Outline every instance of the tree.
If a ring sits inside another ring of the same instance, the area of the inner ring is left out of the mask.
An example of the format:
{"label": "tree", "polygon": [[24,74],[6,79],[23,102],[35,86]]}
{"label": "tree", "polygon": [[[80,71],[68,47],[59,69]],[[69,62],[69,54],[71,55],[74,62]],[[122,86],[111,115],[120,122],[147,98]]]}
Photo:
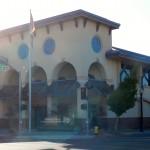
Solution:
{"label": "tree", "polygon": [[110,110],[116,114],[115,132],[116,134],[117,130],[117,124],[118,126],[119,117],[124,113],[131,108],[133,108],[135,105],[136,100],[137,100],[136,96],[137,92],[137,81],[138,83],[137,76],[137,67],[134,67],[131,72],[130,76],[129,76],[124,79],[124,81],[120,82],[120,83],[117,89],[112,93],[108,99],[107,105],[108,104]]}

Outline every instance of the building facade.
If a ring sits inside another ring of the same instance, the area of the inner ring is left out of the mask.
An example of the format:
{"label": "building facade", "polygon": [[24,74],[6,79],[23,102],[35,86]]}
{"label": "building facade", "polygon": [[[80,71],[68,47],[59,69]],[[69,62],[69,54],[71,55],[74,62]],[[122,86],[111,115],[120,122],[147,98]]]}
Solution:
{"label": "building facade", "polygon": [[[143,106],[144,128],[150,128],[150,101],[148,93],[150,92],[150,57],[114,47],[112,47],[112,31],[119,28],[120,24],[82,10],[79,10],[49,18],[41,20],[35,22],[36,29],[34,33],[33,41],[32,60],[32,70],[31,74],[32,82],[31,94],[32,96],[31,107],[32,112],[30,117],[29,113],[29,42],[29,23],[8,29],[2,30],[0,33],[0,60],[1,64],[0,69],[0,83],[1,87],[0,94],[0,128],[5,129],[14,128],[29,129],[29,117],[32,121],[31,125],[33,129],[59,129],[86,128],[87,124],[91,127],[98,125],[107,130],[112,129],[115,121],[115,114],[108,109],[107,104],[107,99],[113,90],[117,88],[119,84],[126,76],[130,75],[131,67],[138,64],[138,87],[144,86],[143,101]],[[129,110],[121,116],[119,124],[119,129],[126,129],[139,128],[140,122],[140,107],[139,94],[138,92],[137,101],[135,107]]]}

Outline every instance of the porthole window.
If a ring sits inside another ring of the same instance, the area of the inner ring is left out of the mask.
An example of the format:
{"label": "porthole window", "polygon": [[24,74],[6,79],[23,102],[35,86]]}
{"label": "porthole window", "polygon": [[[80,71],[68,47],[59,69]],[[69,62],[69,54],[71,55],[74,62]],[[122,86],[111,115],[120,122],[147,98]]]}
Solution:
{"label": "porthole window", "polygon": [[23,59],[27,58],[29,51],[29,49],[27,45],[25,44],[21,44],[20,48],[19,46],[18,54],[21,59]]}
{"label": "porthole window", "polygon": [[44,44],[43,49],[45,54],[49,55],[53,53],[55,49],[55,41],[52,39],[47,39]]}
{"label": "porthole window", "polygon": [[99,53],[101,49],[101,42],[98,36],[94,36],[92,39],[91,43],[93,51],[96,53]]}

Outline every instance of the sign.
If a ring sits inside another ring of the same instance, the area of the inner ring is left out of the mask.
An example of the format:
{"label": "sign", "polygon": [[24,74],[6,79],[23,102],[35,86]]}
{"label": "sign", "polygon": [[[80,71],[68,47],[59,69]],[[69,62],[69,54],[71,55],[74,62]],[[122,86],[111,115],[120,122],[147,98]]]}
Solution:
{"label": "sign", "polygon": [[0,71],[4,71],[7,70],[7,66],[5,65],[0,65]]}

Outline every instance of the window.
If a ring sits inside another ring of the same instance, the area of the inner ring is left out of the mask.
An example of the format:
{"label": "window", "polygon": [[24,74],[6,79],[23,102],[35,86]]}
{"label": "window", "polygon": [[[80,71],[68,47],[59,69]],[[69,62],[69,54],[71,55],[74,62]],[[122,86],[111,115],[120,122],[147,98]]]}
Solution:
{"label": "window", "polygon": [[45,53],[45,54],[49,55],[53,53],[55,49],[55,41],[52,39],[47,39],[44,44],[43,49]]}
{"label": "window", "polygon": [[121,64],[121,68],[120,77],[120,82],[124,81],[125,78],[130,76],[131,71],[132,67],[132,66],[127,65],[123,64]]}
{"label": "window", "polygon": [[99,53],[101,49],[101,42],[98,36],[94,36],[92,39],[91,43],[93,51],[96,53]]}
{"label": "window", "polygon": [[25,44],[21,44],[18,51],[18,54],[21,59],[24,59],[28,56],[29,50],[28,46]]}
{"label": "window", "polygon": [[143,68],[142,73],[141,85],[144,86],[150,86],[150,69]]}

